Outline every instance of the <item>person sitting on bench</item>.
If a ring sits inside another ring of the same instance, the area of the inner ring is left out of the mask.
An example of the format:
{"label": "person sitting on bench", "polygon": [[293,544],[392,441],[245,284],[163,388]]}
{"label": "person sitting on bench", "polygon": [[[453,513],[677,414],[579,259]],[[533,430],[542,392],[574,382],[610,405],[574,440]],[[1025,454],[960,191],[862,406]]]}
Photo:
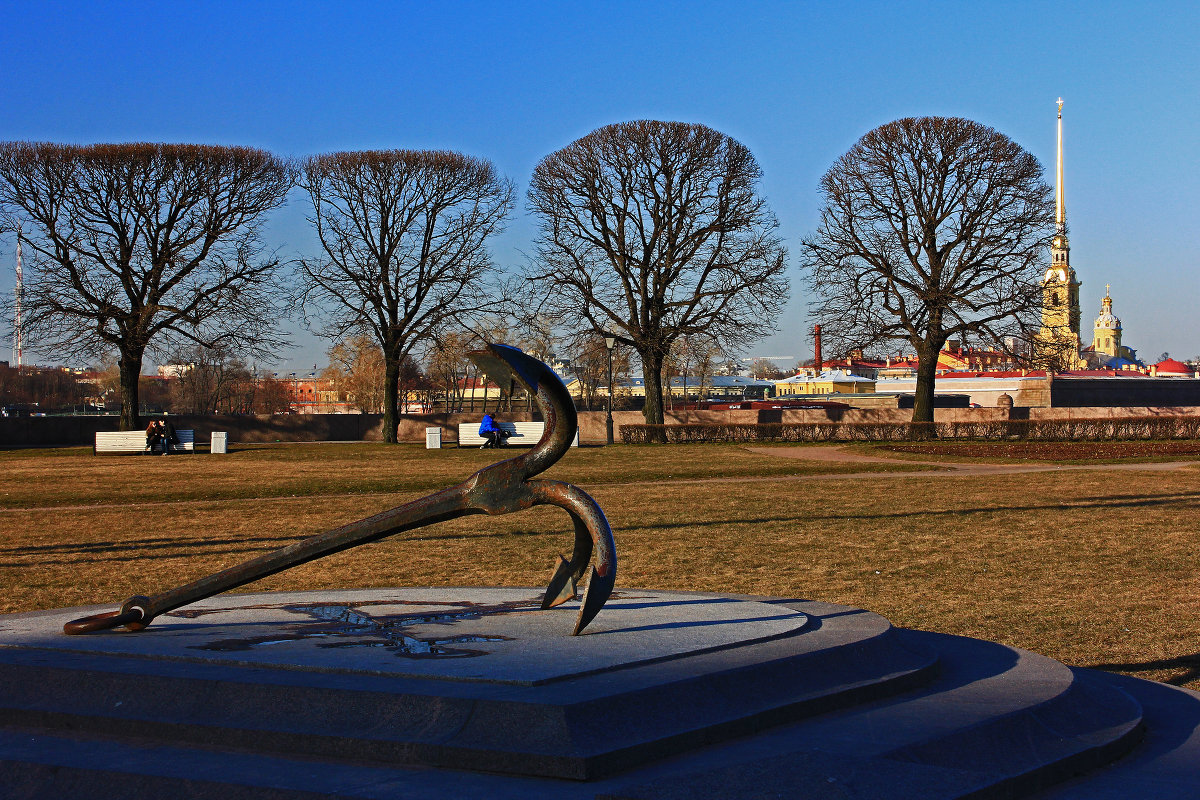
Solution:
{"label": "person sitting on bench", "polygon": [[162,436],[162,455],[169,454],[172,446],[179,443],[173,424],[168,420],[159,423]]}
{"label": "person sitting on bench", "polygon": [[478,434],[486,440],[480,449],[504,447],[506,438],[510,435],[505,431],[496,425],[490,413],[485,413],[482,419]]}
{"label": "person sitting on bench", "polygon": [[155,451],[155,446],[162,442],[163,438],[163,430],[160,422],[156,421],[151,421],[146,430],[146,449],[153,455]]}

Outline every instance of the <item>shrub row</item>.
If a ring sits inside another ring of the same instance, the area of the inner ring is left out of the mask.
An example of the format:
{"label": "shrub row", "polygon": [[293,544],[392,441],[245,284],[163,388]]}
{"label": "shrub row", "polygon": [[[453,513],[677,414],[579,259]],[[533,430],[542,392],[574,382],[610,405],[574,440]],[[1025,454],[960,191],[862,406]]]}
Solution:
{"label": "shrub row", "polygon": [[1200,438],[1200,416],[1154,416],[1057,420],[1007,420],[924,423],[896,422],[843,423],[835,422],[803,423],[636,425],[620,425],[620,436],[624,443],[755,442],[897,441],[927,438],[950,439],[1009,439],[1047,441],[1159,440]]}

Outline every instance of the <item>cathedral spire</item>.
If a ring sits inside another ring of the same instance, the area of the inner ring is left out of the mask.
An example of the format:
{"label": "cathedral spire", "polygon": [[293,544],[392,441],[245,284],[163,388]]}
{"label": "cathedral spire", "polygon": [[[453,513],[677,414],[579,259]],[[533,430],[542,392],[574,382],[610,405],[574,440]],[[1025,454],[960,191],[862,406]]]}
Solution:
{"label": "cathedral spire", "polygon": [[1051,243],[1051,263],[1045,274],[1043,289],[1042,330],[1040,334],[1046,362],[1057,368],[1074,368],[1079,363],[1080,331],[1079,282],[1070,263],[1070,248],[1066,230],[1062,125],[1062,110],[1063,100],[1058,98],[1055,210],[1056,233]]}
{"label": "cathedral spire", "polygon": [[1057,100],[1058,113],[1057,132],[1057,157],[1056,180],[1056,224],[1058,236],[1065,236],[1066,231],[1065,218],[1063,153],[1062,122],[1062,111],[1063,101],[1061,97]]}

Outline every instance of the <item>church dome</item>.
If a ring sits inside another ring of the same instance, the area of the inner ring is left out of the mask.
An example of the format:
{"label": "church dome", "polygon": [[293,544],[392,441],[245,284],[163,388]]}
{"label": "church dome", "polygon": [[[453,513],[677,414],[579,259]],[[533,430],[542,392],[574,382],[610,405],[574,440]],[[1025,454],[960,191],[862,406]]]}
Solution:
{"label": "church dome", "polygon": [[1100,315],[1096,318],[1095,325],[1095,329],[1122,330],[1121,320],[1112,313],[1112,300],[1106,285],[1106,294],[1102,301],[1102,306]]}

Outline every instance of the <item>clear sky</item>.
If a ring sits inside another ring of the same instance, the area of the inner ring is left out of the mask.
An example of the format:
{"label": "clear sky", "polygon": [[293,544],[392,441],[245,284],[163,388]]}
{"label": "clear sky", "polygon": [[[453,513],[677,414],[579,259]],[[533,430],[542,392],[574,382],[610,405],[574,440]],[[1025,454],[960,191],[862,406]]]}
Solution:
{"label": "clear sky", "polygon": [[[521,205],[493,249],[498,265],[516,269],[530,248],[534,224],[524,210],[524,192],[538,159],[607,123],[644,117],[705,123],[747,144],[764,170],[762,185],[793,254],[793,300],[777,334],[744,355],[811,356],[804,284],[795,263],[796,244],[817,225],[819,178],[832,162],[870,128],[902,116],[961,115],[995,127],[1039,157],[1053,180],[1056,97],[1064,97],[1066,199],[1073,265],[1082,281],[1083,334],[1087,343],[1108,282],[1129,344],[1145,359],[1200,355],[1200,228],[1195,220],[1200,204],[1200,4],[1192,2],[1058,3],[986,2],[498,2],[7,2],[0,6],[0,139],[73,142],[168,141],[252,145],[291,155],[366,148],[451,148],[493,160],[519,186]],[[313,251],[299,194],[271,219],[270,243],[286,255]],[[297,372],[325,362],[325,344],[299,332],[297,349],[281,358],[278,368]],[[0,241],[0,291],[12,292],[14,243]]]}

